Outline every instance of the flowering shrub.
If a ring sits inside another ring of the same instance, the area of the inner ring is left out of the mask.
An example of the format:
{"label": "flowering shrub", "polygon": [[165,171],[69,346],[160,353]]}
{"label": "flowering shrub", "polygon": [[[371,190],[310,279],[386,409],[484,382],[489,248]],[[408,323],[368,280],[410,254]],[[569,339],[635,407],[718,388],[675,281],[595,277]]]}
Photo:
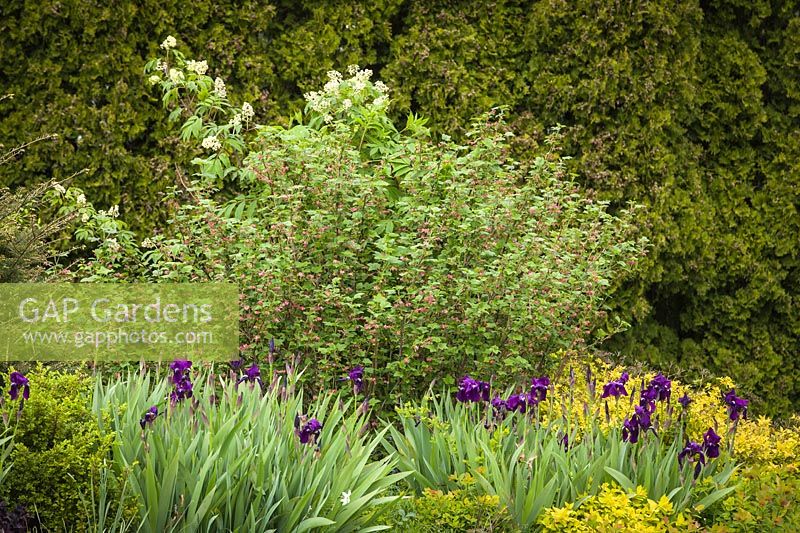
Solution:
{"label": "flowering shrub", "polygon": [[147,77],[161,93],[183,140],[197,151],[195,178],[183,195],[186,202],[163,233],[141,241],[119,238],[114,253],[102,245],[95,260],[82,264],[75,276],[96,281],[116,279],[158,281],[234,280],[242,286],[242,349],[247,359],[263,357],[268,339],[277,338],[279,357],[302,356],[309,367],[305,377],[316,386],[335,387],[350,365],[361,364],[373,369],[363,387],[389,401],[424,387],[434,377],[454,385],[453,371],[493,369],[502,373],[548,366],[547,356],[562,347],[579,347],[596,325],[607,320],[602,307],[606,290],[635,265],[645,244],[634,239],[628,211],[611,216],[604,203],[581,196],[561,160],[550,152],[523,166],[508,157],[508,136],[499,111],[476,119],[467,142],[460,144],[445,136],[434,140],[419,117],[410,116],[403,128],[387,118],[391,89],[370,79],[370,72],[353,67],[346,75],[332,71],[322,90],[308,93],[306,112],[290,127],[254,125],[250,105],[231,103],[223,81],[207,76],[204,63],[186,59],[169,41],[164,56],[147,63]]}

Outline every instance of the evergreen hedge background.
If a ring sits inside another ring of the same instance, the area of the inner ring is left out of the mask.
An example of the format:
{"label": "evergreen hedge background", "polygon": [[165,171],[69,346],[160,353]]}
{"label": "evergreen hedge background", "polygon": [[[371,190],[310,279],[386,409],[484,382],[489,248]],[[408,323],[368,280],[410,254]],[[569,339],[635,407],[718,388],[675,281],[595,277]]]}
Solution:
{"label": "evergreen hedge background", "polygon": [[272,2],[192,1],[6,1],[0,17],[0,84],[16,98],[0,102],[0,140],[9,147],[44,133],[60,133],[60,142],[36,144],[20,162],[0,168],[0,185],[20,185],[91,169],[75,180],[101,208],[119,202],[124,217],[135,229],[148,230],[164,222],[159,194],[174,182],[192,153],[167,130],[165,113],[140,73],[167,33],[178,37],[183,50],[210,63],[212,74],[227,78],[231,94],[254,102],[261,120],[285,120],[302,107],[302,93],[320,85],[327,70],[355,63],[371,68],[392,87],[398,114],[413,110],[431,118],[434,128],[451,133],[466,126],[469,118],[498,104],[510,105],[522,158],[554,124],[565,124],[564,148],[587,187],[620,205],[632,200],[650,207],[640,224],[654,244],[643,272],[634,282],[618,288],[613,306],[634,325],[609,347],[655,364],[730,374],[770,414],[796,412],[800,398],[800,269],[798,265],[800,185],[800,4],[796,1],[549,0],[545,1],[276,1]]}

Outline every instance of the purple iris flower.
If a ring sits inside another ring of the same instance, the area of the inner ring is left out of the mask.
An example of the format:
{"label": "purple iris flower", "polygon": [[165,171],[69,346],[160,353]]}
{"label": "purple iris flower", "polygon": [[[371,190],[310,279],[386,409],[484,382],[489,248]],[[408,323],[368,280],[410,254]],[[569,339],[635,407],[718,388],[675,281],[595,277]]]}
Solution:
{"label": "purple iris flower", "polygon": [[183,360],[177,359],[172,362],[169,366],[170,369],[177,374],[181,374],[184,373],[190,369],[192,365],[192,362],[188,360]]}
{"label": "purple iris flower", "polygon": [[522,393],[520,394],[512,394],[506,401],[506,406],[509,411],[518,411],[521,413],[525,413],[527,408],[529,399],[528,395]]}
{"label": "purple iris flower", "polygon": [[721,437],[711,428],[710,428],[703,436],[703,446],[705,453],[708,458],[717,458],[720,454],[720,445]]}
{"label": "purple iris flower", "polygon": [[551,382],[547,376],[543,376],[539,378],[533,378],[531,382],[530,397],[530,402],[535,404],[546,399],[547,392]]}
{"label": "purple iris flower", "polygon": [[621,376],[618,380],[612,381],[604,385],[601,398],[613,397],[618,398],[621,396],[629,396],[625,386],[629,378],[628,372],[623,372]]}
{"label": "purple iris flower", "polygon": [[640,427],[637,420],[634,417],[630,419],[626,418],[623,424],[622,436],[623,440],[634,444],[638,442],[640,430]]}
{"label": "purple iris flower", "polygon": [[22,389],[22,396],[24,400],[29,399],[30,391],[29,381],[21,372],[13,371],[10,376],[10,387],[9,392],[11,400],[18,400],[20,388]]}
{"label": "purple iris flower", "polygon": [[467,375],[462,378],[459,383],[459,389],[456,395],[456,400],[463,403],[470,402],[488,401],[490,392],[490,383],[476,380]]}
{"label": "purple iris flower", "polygon": [[724,400],[728,407],[730,420],[734,421],[738,420],[740,416],[746,419],[747,417],[747,412],[749,401],[745,399],[737,397],[733,388],[725,395]]}
{"label": "purple iris flower", "polygon": [[312,436],[315,443],[318,438],[322,428],[322,424],[314,417],[300,428],[298,433],[301,444],[306,444],[312,440]]}
{"label": "purple iris flower", "polygon": [[348,377],[343,379],[350,380],[353,384],[356,394],[360,393],[363,389],[363,381],[364,367],[359,365],[350,370],[348,374]]}
{"label": "purple iris flower", "polygon": [[633,419],[637,421],[641,428],[645,430],[650,428],[652,423],[651,420],[651,413],[647,407],[639,406],[635,406]]}
{"label": "purple iris flower", "polygon": [[496,414],[504,414],[508,410],[508,406],[506,401],[499,396],[495,396],[491,401],[491,404]]}
{"label": "purple iris flower", "polygon": [[687,459],[691,462],[695,463],[695,478],[699,475],[703,465],[705,465],[706,457],[702,447],[699,443],[693,442],[688,442],[684,449],[678,455],[679,464],[682,466],[685,459]]}
{"label": "purple iris flower", "polygon": [[259,365],[255,363],[248,367],[245,371],[244,375],[237,381],[237,384],[244,381],[255,382],[261,383],[260,374],[260,370]]}
{"label": "purple iris flower", "polygon": [[240,369],[244,362],[240,357],[239,359],[228,362],[232,370],[237,371]]}
{"label": "purple iris flower", "polygon": [[648,388],[652,389],[655,397],[654,399],[658,401],[665,401],[669,400],[671,393],[671,381],[660,373],[658,373],[650,383]]}
{"label": "purple iris flower", "polygon": [[158,410],[157,406],[151,406],[145,413],[143,417],[140,421],[141,428],[144,430],[146,425],[150,424],[151,425],[158,415]]}
{"label": "purple iris flower", "polygon": [[677,400],[684,409],[688,408],[688,406],[692,401],[693,400],[689,397],[687,393],[685,393],[682,397]]}
{"label": "purple iris flower", "polygon": [[192,365],[191,361],[185,360],[175,360],[170,365],[170,369],[174,371],[171,380],[173,384],[173,390],[170,395],[171,404],[174,404],[182,400],[193,396],[193,385],[190,379],[189,370]]}

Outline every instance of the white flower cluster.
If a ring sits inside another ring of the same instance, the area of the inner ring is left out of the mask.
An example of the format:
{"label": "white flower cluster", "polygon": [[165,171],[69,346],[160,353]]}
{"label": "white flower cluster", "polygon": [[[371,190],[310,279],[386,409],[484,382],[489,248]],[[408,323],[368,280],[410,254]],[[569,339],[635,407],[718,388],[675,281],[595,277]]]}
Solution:
{"label": "white flower cluster", "polygon": [[185,78],[183,72],[174,68],[169,70],[169,76],[170,80],[174,83],[178,83],[184,80]]}
{"label": "white flower cluster", "polygon": [[367,84],[373,73],[370,69],[365,69],[360,71],[357,71],[351,79],[351,83],[354,93],[358,94],[362,92],[366,88]]}
{"label": "white flower cluster", "polygon": [[212,135],[204,138],[201,144],[203,148],[208,150],[215,151],[219,151],[222,147],[221,143],[216,136]]}
{"label": "white flower cluster", "polygon": [[107,211],[106,212],[107,215],[112,218],[117,218],[119,215],[119,207],[116,203]]}
{"label": "white flower cluster", "polygon": [[106,245],[109,250],[113,252],[118,252],[121,248],[116,238],[111,238],[106,241]]}
{"label": "white flower cluster", "polygon": [[372,108],[385,108],[389,105],[388,88],[382,81],[377,81],[371,85],[379,95],[368,105],[364,101],[374,92],[366,90],[370,87],[370,79],[374,73],[369,69],[360,69],[358,65],[348,65],[347,70],[349,78],[343,80],[343,75],[337,71],[331,71],[327,72],[328,80],[320,92],[315,91],[304,94],[310,109],[322,115],[325,122],[331,122],[334,118],[330,115],[339,111],[346,111],[357,105],[367,105]]}
{"label": "white flower cluster", "polygon": [[166,39],[161,43],[160,47],[166,50],[169,50],[176,47],[177,43],[176,38],[170,35],[166,37]]}
{"label": "white flower cluster", "polygon": [[382,81],[378,80],[374,84],[375,89],[379,92],[383,94],[387,94],[388,92],[388,87]]}
{"label": "white flower cluster", "polygon": [[54,189],[61,195],[65,194],[66,193],[66,189],[59,183],[57,183],[54,185]]}
{"label": "white flower cluster", "polygon": [[330,81],[326,82],[323,88],[324,92],[331,93],[337,90],[342,81],[342,74],[337,71],[328,71],[327,75]]}
{"label": "white flower cluster", "polygon": [[201,76],[205,74],[208,70],[208,66],[207,61],[198,61],[190,60],[186,62],[186,69],[191,72],[193,72]]}
{"label": "white flower cluster", "polygon": [[218,97],[223,98],[227,98],[227,92],[225,83],[223,79],[217,76],[214,81],[214,92]]}
{"label": "white flower cluster", "polygon": [[85,195],[81,192],[76,199],[76,203],[79,207],[82,206],[86,205],[86,199]]}
{"label": "white flower cluster", "polygon": [[154,85],[155,85],[161,81],[161,80],[160,76],[153,74],[155,75],[151,75],[148,80],[151,86]]}
{"label": "white flower cluster", "polygon": [[242,113],[241,113],[245,120],[249,120],[254,117],[254,110],[250,103],[245,102],[242,106]]}
{"label": "white flower cluster", "polygon": [[323,114],[329,109],[330,105],[329,101],[325,97],[325,95],[316,91],[315,91],[304,94],[304,98],[309,102],[311,109],[318,113]]}
{"label": "white flower cluster", "polygon": [[240,128],[242,123],[242,115],[241,113],[237,113],[230,119],[229,124],[231,125],[235,128]]}

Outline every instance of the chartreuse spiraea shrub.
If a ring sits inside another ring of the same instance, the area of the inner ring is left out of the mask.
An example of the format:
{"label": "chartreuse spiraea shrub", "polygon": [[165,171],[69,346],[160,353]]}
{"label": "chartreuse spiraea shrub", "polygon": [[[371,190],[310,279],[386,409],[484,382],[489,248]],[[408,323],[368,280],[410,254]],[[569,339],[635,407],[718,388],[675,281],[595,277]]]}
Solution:
{"label": "chartreuse spiraea shrub", "polygon": [[[10,467],[0,485],[0,499],[14,507],[20,504],[48,530],[84,530],[92,512],[84,505],[83,498],[97,490],[104,464],[111,452],[114,436],[102,434],[92,406],[93,378],[79,373],[64,373],[39,366],[26,373],[13,372],[3,389],[4,399],[0,410],[6,429],[12,437],[10,453],[3,462],[5,469]],[[112,481],[107,484],[107,493],[115,500],[121,488]],[[97,415],[104,418],[109,412],[100,408]]]}
{"label": "chartreuse spiraea shrub", "polygon": [[458,143],[446,136],[431,136],[423,119],[412,115],[400,126],[387,115],[392,91],[355,65],[345,74],[333,71],[322,89],[308,93],[306,110],[291,126],[256,125],[250,103],[232,103],[224,80],[208,76],[206,63],[188,59],[167,40],[164,56],[147,63],[145,80],[160,94],[184,141],[202,149],[186,202],[163,232],[141,240],[114,235],[113,247],[103,245],[75,274],[88,281],[235,281],[242,287],[242,337],[245,356],[256,358],[267,352],[267,339],[276,338],[279,356],[300,356],[309,367],[305,377],[318,386],[336,387],[338,376],[352,363],[370,367],[369,386],[389,401],[425,386],[432,377],[452,385],[454,369],[478,368],[502,373],[548,367],[556,350],[579,347],[599,320],[605,320],[605,289],[634,268],[646,244],[635,237],[630,212],[609,215],[606,204],[581,195],[558,156],[546,153],[523,167],[508,156],[509,137],[499,110],[476,119],[466,140]]}
{"label": "chartreuse spiraea shrub", "polygon": [[[496,496],[519,529],[539,527],[580,531],[580,523],[600,530],[618,523],[620,527],[682,530],[717,524],[750,485],[751,467],[763,466],[765,461],[785,461],[796,456],[797,430],[776,428],[763,419],[752,423],[748,418],[749,401],[738,396],[727,379],[691,386],[640,369],[613,367],[599,361],[591,363],[587,371],[570,372],[555,384],[548,377],[535,378],[522,387],[501,387],[496,383],[463,377],[455,394],[430,395],[421,402],[398,407],[399,426],[392,426],[384,441],[385,450],[398,455],[400,467],[413,471],[402,483],[418,498],[428,498],[431,490],[445,494],[463,490],[458,480],[475,478],[478,494]],[[763,443],[762,454],[749,454],[758,439]],[[776,497],[786,499],[785,483],[776,488]],[[780,437],[787,441],[782,448],[776,445]],[[764,523],[764,517],[753,517],[754,523]]]}
{"label": "chartreuse spiraea shrub", "polygon": [[295,389],[296,374],[283,374],[281,379],[262,378],[258,367],[250,366],[240,375],[225,367],[218,374],[212,369],[194,370],[191,361],[179,360],[172,363],[165,377],[153,372],[136,373],[96,383],[94,401],[99,413],[109,408],[113,416],[101,425],[101,434],[114,437],[113,467],[118,475],[127,478],[128,493],[140,512],[131,529],[150,532],[183,531],[362,531],[386,525],[390,504],[398,498],[388,491],[408,473],[397,469],[397,460],[391,455],[375,453],[387,429],[372,431],[365,403],[326,392],[313,399]]}

